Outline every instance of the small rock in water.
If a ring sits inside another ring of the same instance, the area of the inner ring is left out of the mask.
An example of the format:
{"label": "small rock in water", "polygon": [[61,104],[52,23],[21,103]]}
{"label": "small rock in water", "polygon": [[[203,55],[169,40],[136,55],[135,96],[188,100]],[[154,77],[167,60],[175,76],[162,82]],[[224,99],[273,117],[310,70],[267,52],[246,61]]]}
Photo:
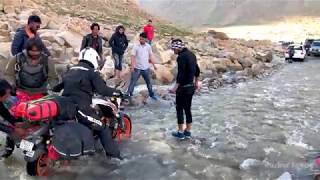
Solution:
{"label": "small rock in water", "polygon": [[286,172],[281,175],[281,176],[276,179],[277,180],[292,180],[292,177],[290,173],[288,172]]}
{"label": "small rock in water", "polygon": [[249,170],[251,167],[259,165],[261,162],[261,161],[254,159],[247,159],[243,161],[240,165],[240,169],[243,170]]}

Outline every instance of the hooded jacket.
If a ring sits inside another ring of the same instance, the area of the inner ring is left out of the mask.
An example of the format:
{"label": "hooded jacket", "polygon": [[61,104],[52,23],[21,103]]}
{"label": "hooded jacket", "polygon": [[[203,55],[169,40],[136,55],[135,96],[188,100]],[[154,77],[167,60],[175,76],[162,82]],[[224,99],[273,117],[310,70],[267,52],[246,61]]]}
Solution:
{"label": "hooded jacket", "polygon": [[[25,48],[26,43],[29,38],[29,37],[25,29],[26,27],[25,25],[24,27],[18,28],[15,34],[11,47],[11,52],[13,56],[14,56],[23,51]],[[42,43],[43,48],[43,53],[44,53],[48,56],[50,56],[51,55],[47,48],[45,46],[42,41],[41,41]],[[42,39],[36,34],[36,35],[40,40]]]}
{"label": "hooded jacket", "polygon": [[116,89],[108,87],[105,82],[100,75],[99,72],[94,69],[91,63],[87,63],[86,61],[81,61],[78,65],[71,67],[69,71],[65,75],[62,82],[52,90],[56,92],[60,92],[63,88],[64,90],[62,95],[66,97],[70,97],[78,106],[80,110],[87,109],[92,103],[92,98],[95,93],[105,96],[112,96],[114,92],[119,92]]}
{"label": "hooded jacket", "polygon": [[128,46],[128,41],[126,35],[123,33],[122,35],[119,31],[121,28],[121,26],[118,26],[116,29],[115,33],[112,36],[109,41],[109,44],[112,48],[112,52],[121,55],[123,55]]}

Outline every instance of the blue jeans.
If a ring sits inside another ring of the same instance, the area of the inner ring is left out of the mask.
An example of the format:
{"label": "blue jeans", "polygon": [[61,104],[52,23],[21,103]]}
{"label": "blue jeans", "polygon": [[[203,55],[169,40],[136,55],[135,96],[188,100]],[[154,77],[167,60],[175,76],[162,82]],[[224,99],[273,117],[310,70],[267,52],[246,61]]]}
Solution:
{"label": "blue jeans", "polygon": [[154,97],[154,95],[155,95],[153,91],[151,82],[150,77],[150,71],[149,69],[143,70],[138,69],[134,69],[134,71],[131,75],[131,78],[127,93],[128,93],[128,95],[132,96],[136,83],[141,75],[146,83],[148,89],[149,95],[150,97]]}

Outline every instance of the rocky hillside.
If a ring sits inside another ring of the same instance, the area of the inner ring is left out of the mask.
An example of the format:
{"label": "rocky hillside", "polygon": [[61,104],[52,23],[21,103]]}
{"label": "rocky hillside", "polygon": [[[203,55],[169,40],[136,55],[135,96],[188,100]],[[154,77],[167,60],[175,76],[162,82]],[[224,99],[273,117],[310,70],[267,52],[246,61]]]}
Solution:
{"label": "rocky hillside", "polygon": [[140,4],[149,12],[162,17],[165,17],[178,23],[194,26],[215,26],[213,27],[231,25],[245,25],[263,23],[278,20],[284,17],[297,16],[320,16],[320,1],[314,0],[203,0],[199,1],[189,0],[156,0],[158,1],[150,0],[140,0]]}
{"label": "rocky hillside", "polygon": [[[126,32],[130,41],[129,50],[125,53],[124,74],[124,80],[119,83],[109,78],[113,72],[113,62],[111,56],[111,50],[106,41],[104,42],[103,55],[106,59],[106,63],[101,73],[110,83],[121,87],[125,89],[128,83],[130,76],[129,66],[130,58],[129,52],[134,42],[137,42],[137,37],[144,20],[150,16],[140,10],[133,4],[130,1],[120,0],[116,3],[112,0],[100,1],[93,1],[102,3],[97,5],[103,9],[95,9],[97,6],[91,6],[91,1],[80,0],[68,1],[55,1],[49,2],[42,0],[25,0],[22,2],[18,0],[4,0],[3,13],[0,13],[0,55],[1,71],[10,57],[10,47],[11,41],[17,28],[25,24],[29,15],[34,14],[41,16],[43,22],[42,28],[39,32],[40,36],[52,54],[52,60],[56,63],[56,67],[61,73],[67,64],[76,64],[80,46],[83,35],[90,32],[89,27],[94,20],[98,22],[102,25],[101,35],[107,40],[114,31],[115,27],[119,24],[123,23],[128,27]],[[234,83],[224,79],[226,73],[232,72],[235,79],[246,79],[252,77],[256,77],[271,69],[275,65],[271,63],[275,55],[282,51],[270,41],[248,41],[237,39],[231,39],[223,33],[210,30],[209,32],[201,34],[182,31],[163,21],[158,20],[156,26],[158,35],[153,47],[157,61],[157,69],[153,73],[153,78],[156,84],[170,84],[175,80],[176,72],[176,65],[175,56],[168,46],[169,41],[173,37],[179,37],[188,42],[188,47],[196,53],[202,73],[202,77],[206,78],[205,82],[215,88],[221,85],[225,82]],[[123,14],[114,9],[120,8]]]}

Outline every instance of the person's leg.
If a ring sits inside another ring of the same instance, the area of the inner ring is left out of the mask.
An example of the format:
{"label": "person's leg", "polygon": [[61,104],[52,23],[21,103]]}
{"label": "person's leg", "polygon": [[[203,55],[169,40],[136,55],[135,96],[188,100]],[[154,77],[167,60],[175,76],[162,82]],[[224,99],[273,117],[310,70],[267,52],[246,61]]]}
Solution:
{"label": "person's leg", "polygon": [[176,93],[176,112],[177,118],[178,130],[177,132],[173,132],[172,135],[175,137],[182,139],[184,138],[184,133],[182,132],[184,132],[183,128],[184,124],[184,109],[183,111],[184,104],[184,100],[185,102],[183,94]]}
{"label": "person's leg", "polygon": [[112,134],[110,129],[108,127],[100,131],[95,131],[95,132],[98,136],[103,147],[107,156],[118,158],[122,159],[121,158],[120,154],[120,150],[116,141],[112,138]]}
{"label": "person's leg", "polygon": [[12,156],[13,150],[14,152],[15,145],[14,141],[8,136],[7,135],[6,139],[4,152],[2,152],[1,157],[6,158],[8,158],[11,154]]}
{"label": "person's leg", "polygon": [[135,69],[133,73],[132,71],[130,83],[128,89],[127,93],[130,97],[131,96],[133,95],[134,88],[136,84],[136,83],[138,80],[141,74],[141,70],[137,69]]}
{"label": "person's leg", "polygon": [[122,78],[121,71],[122,73],[122,68],[123,56],[125,55],[119,55],[119,62],[118,67],[117,78],[120,79]]}
{"label": "person's leg", "polygon": [[148,69],[146,70],[141,70],[141,73],[144,79],[144,80],[146,83],[148,89],[149,95],[151,98],[155,98],[155,93],[153,91],[151,82],[150,77],[150,70]]}
{"label": "person's leg", "polygon": [[119,55],[117,53],[113,53],[112,55],[114,60],[114,77],[117,77],[117,73],[119,68]]}
{"label": "person's leg", "polygon": [[193,94],[189,94],[191,95],[185,95],[185,104],[184,109],[186,116],[186,123],[187,125],[184,133],[186,137],[190,137],[191,135],[192,119],[192,115],[191,111],[192,101]]}

